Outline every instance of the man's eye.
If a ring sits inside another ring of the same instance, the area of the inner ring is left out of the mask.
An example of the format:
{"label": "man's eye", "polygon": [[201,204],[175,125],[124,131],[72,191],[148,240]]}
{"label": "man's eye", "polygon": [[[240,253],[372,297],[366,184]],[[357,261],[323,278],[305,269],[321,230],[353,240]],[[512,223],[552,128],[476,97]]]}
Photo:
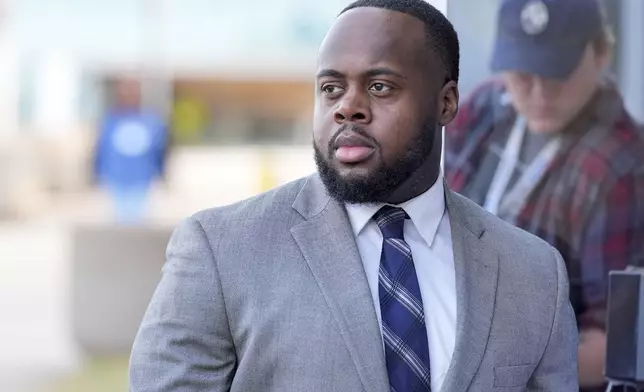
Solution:
{"label": "man's eye", "polygon": [[382,83],[375,83],[369,88],[373,91],[380,92],[386,92],[391,90],[391,87],[388,86]]}
{"label": "man's eye", "polygon": [[322,87],[322,91],[327,94],[331,94],[336,93],[340,91],[340,87],[333,85],[325,85]]}

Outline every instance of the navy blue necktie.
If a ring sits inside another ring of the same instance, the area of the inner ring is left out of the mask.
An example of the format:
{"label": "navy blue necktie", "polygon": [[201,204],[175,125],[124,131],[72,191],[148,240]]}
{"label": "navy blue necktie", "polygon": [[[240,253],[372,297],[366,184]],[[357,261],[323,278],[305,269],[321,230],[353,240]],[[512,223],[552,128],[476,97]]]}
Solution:
{"label": "navy blue necktie", "polygon": [[386,205],[376,213],[373,218],[379,226],[383,236],[383,246],[379,274],[379,294],[382,322],[382,332],[384,337],[386,361],[391,392],[431,391],[430,363],[427,333],[420,289],[414,266],[410,246],[404,241],[403,230],[404,222],[408,217],[404,210]]}

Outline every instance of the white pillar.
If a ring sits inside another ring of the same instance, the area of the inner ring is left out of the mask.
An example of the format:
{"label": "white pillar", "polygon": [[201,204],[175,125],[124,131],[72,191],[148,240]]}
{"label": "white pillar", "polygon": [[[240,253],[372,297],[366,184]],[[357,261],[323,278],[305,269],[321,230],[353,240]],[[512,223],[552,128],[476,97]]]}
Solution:
{"label": "white pillar", "polygon": [[79,104],[78,106],[80,75],[75,62],[66,52],[53,50],[46,53],[39,63],[36,78],[35,124],[38,131],[51,136],[71,131],[78,118]]}
{"label": "white pillar", "polygon": [[637,121],[644,122],[644,78],[642,72],[644,68],[644,29],[644,25],[642,21],[644,17],[644,1],[640,0],[621,0],[621,22],[619,27],[621,30],[619,46],[620,45],[621,64],[620,69],[621,88],[628,110]]}
{"label": "white pillar", "polygon": [[12,19],[12,7],[11,0],[0,0],[0,87],[0,129],[0,135],[14,133],[18,131],[19,127],[19,89],[20,85],[19,64],[18,60],[19,52],[15,26]]}

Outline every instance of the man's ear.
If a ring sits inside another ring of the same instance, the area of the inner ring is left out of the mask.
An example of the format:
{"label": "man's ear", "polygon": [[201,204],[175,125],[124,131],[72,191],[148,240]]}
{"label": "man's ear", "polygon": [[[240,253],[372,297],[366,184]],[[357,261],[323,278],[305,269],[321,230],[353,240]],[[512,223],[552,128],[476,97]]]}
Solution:
{"label": "man's ear", "polygon": [[612,58],[612,54],[613,52],[611,47],[606,47],[603,51],[599,51],[595,48],[593,48],[596,62],[597,62],[599,68],[602,72],[608,69],[610,65]]}
{"label": "man's ear", "polygon": [[438,120],[441,126],[445,126],[452,122],[458,113],[459,97],[458,84],[453,81],[448,81],[443,87],[439,95],[440,99],[440,111]]}

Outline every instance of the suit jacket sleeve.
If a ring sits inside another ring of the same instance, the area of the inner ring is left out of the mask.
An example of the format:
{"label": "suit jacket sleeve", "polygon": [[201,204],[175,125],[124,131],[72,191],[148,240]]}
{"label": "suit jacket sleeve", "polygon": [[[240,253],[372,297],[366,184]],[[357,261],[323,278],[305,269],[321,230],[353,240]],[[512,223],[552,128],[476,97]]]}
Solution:
{"label": "suit jacket sleeve", "polygon": [[528,386],[528,391],[544,391],[553,392],[578,390],[578,370],[577,366],[578,342],[578,333],[574,313],[569,298],[569,285],[566,268],[561,255],[553,248],[556,260],[557,270],[557,297],[549,340],[542,358],[531,379]]}
{"label": "suit jacket sleeve", "polygon": [[235,352],[228,323],[221,286],[213,253],[202,225],[196,220],[191,218],[183,222],[174,232],[167,249],[167,257],[161,279],[149,305],[134,343],[130,363],[130,392],[199,392],[203,391],[214,392],[229,391],[236,364]]}

